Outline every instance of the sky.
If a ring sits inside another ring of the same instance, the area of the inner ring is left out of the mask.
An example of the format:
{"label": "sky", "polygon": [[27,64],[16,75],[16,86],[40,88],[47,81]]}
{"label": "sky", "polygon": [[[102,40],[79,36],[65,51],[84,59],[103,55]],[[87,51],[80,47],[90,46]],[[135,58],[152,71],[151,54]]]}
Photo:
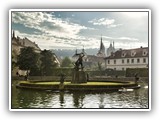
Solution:
{"label": "sky", "polygon": [[103,41],[105,48],[108,48],[110,44],[114,41],[115,48],[129,49],[134,48],[144,47],[148,47],[148,12],[144,11],[134,12],[136,11],[111,11],[81,11],[37,11],[39,12],[33,11],[12,11],[11,21],[12,33],[14,29],[15,35],[22,38],[26,37],[30,40],[38,44],[38,45],[42,50],[45,49],[81,49],[84,47],[85,49],[94,48],[99,48],[100,44],[101,36]]}

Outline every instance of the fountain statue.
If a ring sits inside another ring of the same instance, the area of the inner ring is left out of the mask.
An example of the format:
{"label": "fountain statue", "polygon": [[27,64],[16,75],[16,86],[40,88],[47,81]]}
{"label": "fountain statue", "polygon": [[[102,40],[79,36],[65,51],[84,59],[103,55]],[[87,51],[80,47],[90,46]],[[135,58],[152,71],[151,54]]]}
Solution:
{"label": "fountain statue", "polygon": [[82,52],[80,55],[79,53],[79,57],[77,61],[75,62],[72,76],[72,80],[71,83],[87,83],[87,80],[85,71],[83,70],[84,68],[83,63],[83,59],[84,55]]}

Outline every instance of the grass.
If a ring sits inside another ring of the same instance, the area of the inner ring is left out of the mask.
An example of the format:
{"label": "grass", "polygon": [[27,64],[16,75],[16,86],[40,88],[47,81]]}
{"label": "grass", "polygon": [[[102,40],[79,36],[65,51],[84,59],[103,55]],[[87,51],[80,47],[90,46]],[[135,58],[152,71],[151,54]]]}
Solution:
{"label": "grass", "polygon": [[46,82],[42,81],[44,82],[27,81],[19,81],[19,84],[18,82],[17,87],[22,88],[37,89],[42,90],[46,89],[57,90],[102,90],[111,89],[109,90],[114,89],[118,89],[124,87],[135,86],[135,83],[133,82],[119,82],[121,81],[114,82],[116,81],[112,82],[111,81],[105,82],[90,82],[77,84],[69,82],[64,82],[63,86],[62,84],[61,86],[60,82]]}
{"label": "grass", "polygon": [[[69,82],[64,82],[64,85],[67,86],[96,86],[94,85],[100,86],[104,86],[105,85],[110,86],[110,85],[114,86],[119,85],[134,84],[134,82],[123,83],[121,82],[90,82],[84,83],[76,84]],[[20,81],[19,84],[35,85],[58,85],[61,83],[59,82],[38,82],[24,81]]]}

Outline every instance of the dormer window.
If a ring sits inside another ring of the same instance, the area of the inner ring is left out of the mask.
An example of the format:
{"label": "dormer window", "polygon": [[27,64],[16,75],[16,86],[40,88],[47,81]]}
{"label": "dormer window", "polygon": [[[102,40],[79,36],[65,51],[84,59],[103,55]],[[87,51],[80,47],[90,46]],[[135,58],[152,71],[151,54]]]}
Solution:
{"label": "dormer window", "polygon": [[135,56],[136,52],[135,51],[131,51],[131,55],[132,57]]}
{"label": "dormer window", "polygon": [[126,56],[126,53],[124,52],[123,51],[121,56],[124,57]]}
{"label": "dormer window", "polygon": [[145,56],[147,55],[147,50],[143,50],[143,51],[142,55]]}

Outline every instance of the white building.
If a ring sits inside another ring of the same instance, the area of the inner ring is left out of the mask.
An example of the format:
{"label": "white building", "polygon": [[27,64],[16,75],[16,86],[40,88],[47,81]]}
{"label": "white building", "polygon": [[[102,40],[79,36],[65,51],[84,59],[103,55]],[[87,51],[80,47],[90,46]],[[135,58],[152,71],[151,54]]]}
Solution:
{"label": "white building", "polygon": [[123,50],[121,49],[113,53],[111,53],[111,55],[105,58],[105,65],[106,69],[122,70],[126,70],[126,68],[147,68],[148,66],[148,58],[149,54],[148,51],[148,47],[143,47],[145,48],[140,47],[142,48],[131,49]]}

